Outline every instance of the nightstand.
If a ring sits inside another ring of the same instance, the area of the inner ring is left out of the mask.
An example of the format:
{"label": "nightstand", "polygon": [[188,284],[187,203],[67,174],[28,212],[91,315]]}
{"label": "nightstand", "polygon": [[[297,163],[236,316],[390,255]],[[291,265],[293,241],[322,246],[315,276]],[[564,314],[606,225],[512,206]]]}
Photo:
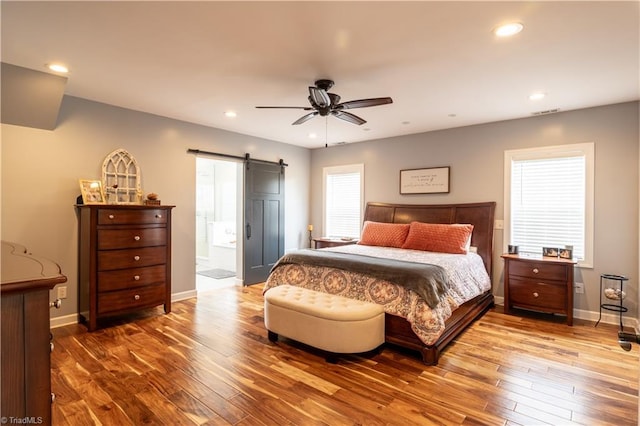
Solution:
{"label": "nightstand", "polygon": [[335,247],[356,244],[360,240],[355,239],[331,238],[327,237],[322,237],[318,238],[312,238],[315,244],[315,248],[317,249],[331,247]]}
{"label": "nightstand", "polygon": [[574,266],[577,262],[570,259],[505,254],[501,256],[505,260],[504,273],[504,302],[505,312],[511,313],[513,307],[541,312],[566,315],[568,325],[573,325],[573,298]]}

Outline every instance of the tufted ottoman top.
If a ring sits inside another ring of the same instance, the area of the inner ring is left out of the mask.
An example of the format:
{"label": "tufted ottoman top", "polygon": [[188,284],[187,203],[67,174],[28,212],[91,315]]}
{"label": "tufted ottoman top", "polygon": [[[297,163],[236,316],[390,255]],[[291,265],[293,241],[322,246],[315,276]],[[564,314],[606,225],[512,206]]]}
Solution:
{"label": "tufted ottoman top", "polygon": [[342,296],[324,293],[288,285],[282,285],[269,289],[265,294],[265,300],[270,304],[299,312],[316,317],[340,321],[359,321],[372,318],[384,312],[383,307],[376,304],[347,298]]}

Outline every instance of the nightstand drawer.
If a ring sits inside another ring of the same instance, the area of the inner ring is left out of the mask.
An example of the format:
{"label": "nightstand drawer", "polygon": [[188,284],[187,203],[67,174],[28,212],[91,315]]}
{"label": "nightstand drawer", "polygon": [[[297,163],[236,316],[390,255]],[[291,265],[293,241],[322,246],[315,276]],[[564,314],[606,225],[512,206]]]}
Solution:
{"label": "nightstand drawer", "polygon": [[510,264],[509,271],[510,275],[515,276],[531,278],[531,279],[543,281],[549,280],[566,281],[567,279],[567,269],[566,265],[549,263],[524,261],[525,262],[513,262]]}
{"label": "nightstand drawer", "polygon": [[567,287],[566,283],[557,284],[539,281],[523,280],[517,278],[511,277],[509,281],[509,288],[510,302],[512,306],[544,311],[545,312],[564,312],[567,308]]}

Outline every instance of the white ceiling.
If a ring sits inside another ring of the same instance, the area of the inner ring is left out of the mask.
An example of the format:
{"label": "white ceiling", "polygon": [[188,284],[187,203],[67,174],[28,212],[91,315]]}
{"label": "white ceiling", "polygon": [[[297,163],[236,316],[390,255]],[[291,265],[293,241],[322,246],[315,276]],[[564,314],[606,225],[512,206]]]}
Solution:
{"label": "white ceiling", "polygon": [[[43,71],[46,63],[61,62],[71,68],[65,94],[254,136],[312,148],[340,142],[354,142],[530,116],[533,112],[557,109],[564,111],[639,99],[639,2],[399,2],[395,1],[253,2],[19,2],[1,1],[2,62]],[[301,110],[255,109],[256,105],[307,106],[308,86],[321,77],[335,80],[333,91],[346,100],[389,96],[394,99],[391,105],[349,110],[368,121],[362,127],[331,117],[317,117],[297,127],[290,124],[307,112]],[[509,39],[497,39],[491,32],[495,26],[513,20],[524,23],[524,31]],[[547,93],[546,99],[534,102],[527,97],[536,90]],[[225,118],[225,110],[237,111],[236,119]],[[307,136],[313,132],[319,136],[314,140]]]}

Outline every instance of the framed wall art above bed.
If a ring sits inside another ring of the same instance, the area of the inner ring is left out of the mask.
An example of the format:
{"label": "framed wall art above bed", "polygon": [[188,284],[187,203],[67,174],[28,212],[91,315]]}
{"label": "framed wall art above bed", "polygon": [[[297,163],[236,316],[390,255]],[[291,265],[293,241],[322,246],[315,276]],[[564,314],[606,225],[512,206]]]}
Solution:
{"label": "framed wall art above bed", "polygon": [[436,167],[434,168],[408,169],[400,171],[400,194],[419,194],[442,193],[449,193],[450,179],[450,167]]}

